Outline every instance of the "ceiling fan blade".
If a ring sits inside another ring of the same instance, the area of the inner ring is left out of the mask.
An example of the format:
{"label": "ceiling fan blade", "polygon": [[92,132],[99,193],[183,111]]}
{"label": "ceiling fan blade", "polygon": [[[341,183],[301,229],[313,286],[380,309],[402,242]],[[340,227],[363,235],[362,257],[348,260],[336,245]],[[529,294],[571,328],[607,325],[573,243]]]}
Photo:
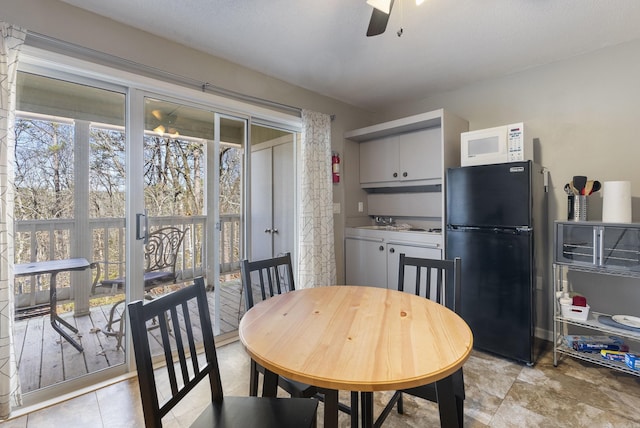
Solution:
{"label": "ceiling fan blade", "polygon": [[393,6],[394,0],[391,0],[390,5],[389,14],[383,12],[375,8],[373,10],[370,22],[367,31],[366,35],[369,37],[374,36],[381,34],[385,32],[392,8]]}

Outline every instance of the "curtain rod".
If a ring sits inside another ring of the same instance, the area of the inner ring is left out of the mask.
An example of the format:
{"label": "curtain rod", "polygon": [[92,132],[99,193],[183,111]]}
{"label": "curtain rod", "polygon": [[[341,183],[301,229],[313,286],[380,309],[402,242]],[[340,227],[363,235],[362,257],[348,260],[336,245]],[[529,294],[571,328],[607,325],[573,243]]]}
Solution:
{"label": "curtain rod", "polygon": [[281,111],[293,113],[300,117],[302,109],[300,108],[244,94],[216,86],[208,82],[204,82],[136,62],[72,43],[34,32],[28,31],[25,43],[30,46],[74,57],[82,60],[86,60],[103,65],[117,68],[123,71],[132,72],[167,82],[199,89],[203,92],[208,92],[236,100],[277,109]]}

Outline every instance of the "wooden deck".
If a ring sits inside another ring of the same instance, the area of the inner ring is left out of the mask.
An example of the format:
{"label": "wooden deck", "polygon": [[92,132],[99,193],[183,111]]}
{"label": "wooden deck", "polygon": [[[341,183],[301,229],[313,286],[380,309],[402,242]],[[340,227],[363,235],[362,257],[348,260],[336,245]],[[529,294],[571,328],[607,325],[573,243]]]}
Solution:
{"label": "wooden deck", "polygon": [[[124,350],[116,349],[117,338],[103,333],[108,320],[111,305],[91,307],[90,315],[75,318],[72,313],[61,314],[62,318],[78,329],[79,342],[85,350],[80,353],[51,328],[49,314],[16,321],[14,325],[14,342],[22,390],[23,394],[32,391],[120,364],[124,363]],[[241,285],[239,280],[223,282],[221,286],[221,334],[229,333],[237,330],[240,317],[244,312],[244,305],[240,295]],[[214,321],[214,294],[212,290],[208,294],[212,321]]]}

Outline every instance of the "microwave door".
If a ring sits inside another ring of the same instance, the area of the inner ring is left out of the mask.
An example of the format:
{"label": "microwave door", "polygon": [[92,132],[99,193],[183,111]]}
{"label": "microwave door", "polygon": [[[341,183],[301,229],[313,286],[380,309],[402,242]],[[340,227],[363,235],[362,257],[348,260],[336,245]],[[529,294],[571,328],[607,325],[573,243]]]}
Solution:
{"label": "microwave door", "polygon": [[485,130],[479,131],[474,131],[462,134],[461,161],[461,166],[467,166],[487,164],[505,162],[507,155],[507,146],[506,135],[503,129],[499,128],[493,128]]}

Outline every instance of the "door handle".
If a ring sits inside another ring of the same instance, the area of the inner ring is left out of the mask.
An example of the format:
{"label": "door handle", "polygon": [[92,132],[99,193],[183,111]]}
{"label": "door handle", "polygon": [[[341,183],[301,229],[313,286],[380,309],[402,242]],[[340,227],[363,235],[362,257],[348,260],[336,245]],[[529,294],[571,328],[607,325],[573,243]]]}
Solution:
{"label": "door handle", "polygon": [[143,240],[145,246],[148,242],[148,211],[145,209],[144,213],[136,213],[136,240]]}

